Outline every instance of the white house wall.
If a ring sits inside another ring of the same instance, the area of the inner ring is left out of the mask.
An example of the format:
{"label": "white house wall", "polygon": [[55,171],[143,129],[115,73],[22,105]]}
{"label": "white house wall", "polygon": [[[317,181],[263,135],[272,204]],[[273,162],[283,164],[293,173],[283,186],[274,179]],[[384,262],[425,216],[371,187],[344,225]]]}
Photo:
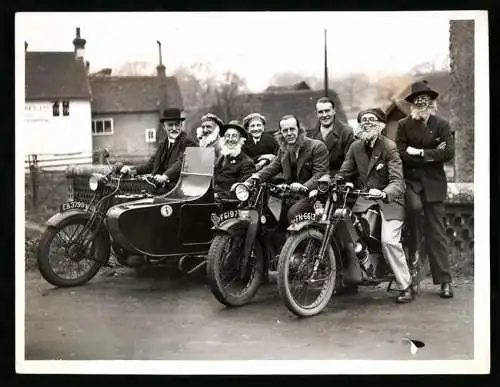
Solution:
{"label": "white house wall", "polygon": [[69,107],[69,116],[63,116],[62,102],[60,105],[59,112],[60,116],[53,116],[52,109],[53,101],[25,102],[25,154],[37,154],[39,160],[58,158],[62,159],[69,158],[71,164],[85,162],[91,162],[92,158],[91,110],[91,106],[89,101],[70,100]]}

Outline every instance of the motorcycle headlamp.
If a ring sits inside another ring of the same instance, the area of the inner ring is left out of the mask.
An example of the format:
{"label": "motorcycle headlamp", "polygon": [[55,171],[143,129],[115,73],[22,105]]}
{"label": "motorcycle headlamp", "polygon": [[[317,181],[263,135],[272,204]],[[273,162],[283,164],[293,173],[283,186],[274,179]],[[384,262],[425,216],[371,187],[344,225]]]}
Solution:
{"label": "motorcycle headlamp", "polygon": [[328,190],[330,186],[330,179],[328,175],[325,175],[318,179],[317,186],[318,191],[321,193],[326,193]]}
{"label": "motorcycle headlamp", "polygon": [[97,173],[93,173],[89,178],[89,187],[91,191],[95,191],[99,189],[97,188],[100,188],[104,182],[104,176],[101,174]]}
{"label": "motorcycle headlamp", "polygon": [[235,194],[238,200],[242,201],[243,202],[249,199],[250,192],[248,188],[245,184],[238,184],[235,188]]}

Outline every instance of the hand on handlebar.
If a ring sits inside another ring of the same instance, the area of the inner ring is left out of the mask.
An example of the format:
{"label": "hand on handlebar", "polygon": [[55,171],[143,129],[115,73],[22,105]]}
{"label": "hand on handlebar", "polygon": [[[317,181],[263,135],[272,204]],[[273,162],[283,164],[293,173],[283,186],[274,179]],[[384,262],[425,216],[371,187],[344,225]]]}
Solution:
{"label": "hand on handlebar", "polygon": [[387,195],[385,192],[375,188],[373,188],[368,191],[368,195],[374,198],[375,199],[384,199],[388,196]]}
{"label": "hand on handlebar", "polygon": [[123,166],[120,170],[119,173],[123,175],[132,175],[133,173],[133,171],[131,167],[127,166]]}
{"label": "hand on handlebar", "polygon": [[293,192],[304,192],[304,193],[309,191],[308,188],[303,185],[304,184],[294,182],[290,184],[290,190]]}
{"label": "hand on handlebar", "polygon": [[156,181],[154,182],[160,185],[166,184],[170,181],[169,180],[168,176],[167,176],[163,174],[157,174],[153,176],[153,180]]}

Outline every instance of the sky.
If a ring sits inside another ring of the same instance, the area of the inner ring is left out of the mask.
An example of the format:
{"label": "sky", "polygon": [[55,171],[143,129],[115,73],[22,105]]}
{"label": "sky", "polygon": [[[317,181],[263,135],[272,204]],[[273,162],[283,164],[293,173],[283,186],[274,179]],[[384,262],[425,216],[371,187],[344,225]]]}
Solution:
{"label": "sky", "polygon": [[28,51],[72,51],[76,28],[80,26],[82,38],[86,39],[85,55],[93,72],[106,67],[116,69],[128,61],[145,61],[158,64],[158,39],[162,44],[162,56],[168,75],[180,66],[206,62],[214,72],[219,73],[230,70],[244,76],[250,89],[256,91],[264,89],[273,75],[280,72],[295,72],[322,77],[324,54],[324,28],[328,30],[328,63],[330,76],[361,72],[371,75],[406,72],[419,63],[429,61],[441,66],[448,58],[449,21],[452,16],[449,12],[283,12],[166,13],[24,13],[16,14],[16,30],[28,44]]}

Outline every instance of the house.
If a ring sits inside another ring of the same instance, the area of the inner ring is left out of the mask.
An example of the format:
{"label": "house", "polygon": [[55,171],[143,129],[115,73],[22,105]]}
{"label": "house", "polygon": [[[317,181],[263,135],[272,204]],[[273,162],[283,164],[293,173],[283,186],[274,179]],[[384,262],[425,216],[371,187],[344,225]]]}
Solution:
{"label": "house", "polygon": [[[259,112],[265,116],[267,121],[266,127],[266,131],[275,132],[279,127],[279,119],[286,114],[293,114],[297,116],[299,120],[305,128],[312,128],[317,124],[317,120],[315,104],[318,99],[324,96],[324,90],[311,90],[305,82],[301,82],[297,84],[287,87],[279,87],[271,86],[262,93],[251,94],[247,94],[241,97],[243,101],[246,110],[245,115],[254,112]],[[347,122],[346,116],[339,97],[335,91],[330,89],[328,92],[329,96],[335,103],[336,114],[337,118],[344,122]]]}
{"label": "house", "polygon": [[156,76],[113,76],[110,69],[106,69],[100,72],[90,75],[90,82],[92,93],[92,122],[91,126],[92,140],[92,146],[97,157],[105,147],[109,149],[114,159],[130,162],[139,162],[148,158],[155,151],[157,144],[165,137],[165,132],[160,129],[160,115],[166,107],[176,107],[183,110],[183,102],[180,89],[175,77],[165,76],[165,66],[159,63]]}
{"label": "house", "polygon": [[25,42],[25,115],[24,119],[25,127],[25,154],[30,155],[36,154],[40,166],[46,166],[64,163],[73,164],[90,163],[92,159],[92,137],[89,129],[91,125],[91,93],[88,77],[88,62],[85,62],[85,39],[80,38],[80,29],[77,27],[73,52],[42,52],[28,51],[28,44]]}

